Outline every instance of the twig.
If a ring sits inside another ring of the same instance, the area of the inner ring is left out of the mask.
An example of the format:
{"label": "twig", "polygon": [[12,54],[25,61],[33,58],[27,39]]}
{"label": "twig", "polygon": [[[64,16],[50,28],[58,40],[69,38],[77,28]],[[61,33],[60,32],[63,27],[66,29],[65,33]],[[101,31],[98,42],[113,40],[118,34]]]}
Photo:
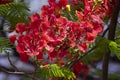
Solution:
{"label": "twig", "polygon": [[97,47],[95,46],[93,47],[88,51],[86,53],[85,52],[83,56],[80,56],[76,59],[75,59],[68,64],[64,66],[68,66],[66,67],[71,68],[80,60],[91,52]]}
{"label": "twig", "polygon": [[6,67],[0,66],[0,71],[2,71],[9,74],[20,75],[24,75],[29,77],[35,80],[39,80],[39,79],[35,77],[33,78],[31,75],[37,72],[31,72],[19,71],[15,71],[12,69],[7,69]]}
{"label": "twig", "polygon": [[19,75],[30,74],[34,74],[35,72],[34,71],[32,72],[20,71],[16,71],[13,69],[9,69],[5,67],[1,66],[0,65],[0,70],[6,73],[11,74]]}
{"label": "twig", "polygon": [[17,71],[19,71],[19,69],[13,64],[11,60],[8,52],[6,51],[5,51],[8,57],[8,60],[11,66]]}
{"label": "twig", "polygon": [[105,29],[101,37],[104,37],[107,32],[109,29],[108,27],[106,30]]}

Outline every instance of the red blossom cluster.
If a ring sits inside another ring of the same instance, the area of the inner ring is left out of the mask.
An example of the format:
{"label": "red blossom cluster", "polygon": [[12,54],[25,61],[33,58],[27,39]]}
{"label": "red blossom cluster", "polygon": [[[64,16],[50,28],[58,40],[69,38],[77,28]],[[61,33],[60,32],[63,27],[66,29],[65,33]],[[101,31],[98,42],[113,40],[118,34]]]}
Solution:
{"label": "red blossom cluster", "polygon": [[[80,9],[75,12],[77,14],[75,14],[78,18],[78,20],[76,21],[69,20],[65,17],[60,14],[66,10],[66,4],[67,6],[68,2],[67,0],[59,0],[58,2],[54,0],[48,0],[49,5],[44,5],[41,10],[41,14],[35,14],[30,17],[31,22],[27,25],[26,25],[23,23],[18,23],[16,27],[16,29],[17,35],[14,35],[10,37],[11,44],[12,43],[16,45],[16,49],[19,54],[22,61],[27,62],[31,56],[35,56],[36,60],[44,60],[44,55],[48,55],[47,59],[51,61],[54,61],[54,63],[64,65],[65,61],[63,61],[63,57],[64,58],[71,56],[71,53],[69,52],[69,48],[78,48],[81,53],[83,53],[87,51],[88,45],[95,41],[96,36],[103,30],[102,28],[103,18],[109,14],[110,9],[108,5],[109,4],[107,0],[100,1],[98,5],[94,4],[99,0],[71,0],[70,6],[71,5],[75,5],[80,2],[84,4],[83,10]],[[73,69],[77,75],[81,70],[80,68],[78,71],[78,68],[85,66],[80,63],[78,63],[74,66],[78,66],[77,70],[74,68]],[[87,69],[84,70],[88,70],[88,67]],[[78,56],[78,54],[75,55]]]}
{"label": "red blossom cluster", "polygon": [[84,77],[85,79],[89,70],[89,67],[81,62],[77,62],[72,69],[72,70],[75,74],[75,75],[79,76],[81,73],[83,75],[83,79]]}

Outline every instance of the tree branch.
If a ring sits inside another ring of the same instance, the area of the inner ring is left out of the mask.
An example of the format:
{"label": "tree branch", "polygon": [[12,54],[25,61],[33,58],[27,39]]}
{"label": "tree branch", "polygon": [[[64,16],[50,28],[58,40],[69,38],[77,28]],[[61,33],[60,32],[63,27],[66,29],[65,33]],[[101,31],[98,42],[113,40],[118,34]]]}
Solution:
{"label": "tree branch", "polygon": [[10,58],[9,53],[7,54],[8,56],[8,60],[11,66],[15,69],[17,70],[15,71],[19,71],[19,70],[12,62]]}
{"label": "tree branch", "polygon": [[71,68],[80,60],[91,52],[97,47],[95,46],[90,49],[90,50],[85,53],[83,54],[85,55],[80,56],[76,59],[75,59],[68,64],[64,66],[68,66],[66,67]]}
{"label": "tree branch", "polygon": [[[109,29],[108,35],[108,39],[114,41],[116,28],[118,16],[120,8],[120,0],[116,0],[116,3],[113,9],[111,21],[108,27]],[[108,52],[104,54],[103,59],[103,66],[102,67],[103,69],[102,72],[103,70],[102,75],[102,80],[108,80],[108,66],[109,62],[110,50]]]}
{"label": "tree branch", "polygon": [[38,80],[39,80],[39,79],[33,76],[32,75],[37,72],[32,71],[34,72],[32,72],[20,71],[16,71],[13,69],[9,69],[5,67],[1,66],[0,67],[0,71],[2,71],[8,74],[21,75],[22,75],[32,78],[30,79]]}

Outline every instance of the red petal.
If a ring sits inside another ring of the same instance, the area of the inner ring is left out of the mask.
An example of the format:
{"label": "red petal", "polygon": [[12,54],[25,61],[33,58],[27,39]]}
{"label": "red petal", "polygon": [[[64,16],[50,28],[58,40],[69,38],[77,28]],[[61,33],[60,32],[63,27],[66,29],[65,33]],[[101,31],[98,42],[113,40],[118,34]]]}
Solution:
{"label": "red petal", "polygon": [[65,57],[68,52],[64,50],[60,50],[59,55],[60,59],[61,58]]}
{"label": "red petal", "polygon": [[52,60],[53,60],[58,56],[58,52],[54,50],[54,51],[48,54],[49,55],[49,59]]}
{"label": "red petal", "polygon": [[48,2],[51,6],[55,4],[55,0],[48,0]]}
{"label": "red petal", "polygon": [[93,28],[93,33],[96,35],[101,32],[103,31],[102,25],[101,25],[97,23],[93,23],[94,27]]}
{"label": "red petal", "polygon": [[59,0],[59,3],[58,4],[61,9],[62,6],[66,6],[68,2],[68,0]]}
{"label": "red petal", "polygon": [[86,35],[86,39],[88,43],[90,43],[94,41],[95,39],[95,35],[91,33],[87,33]]}
{"label": "red petal", "polygon": [[27,55],[32,56],[40,55],[39,54],[39,52],[28,52]]}
{"label": "red petal", "polygon": [[22,33],[26,30],[26,27],[24,23],[18,23],[16,27],[16,31]]}
{"label": "red petal", "polygon": [[39,14],[35,13],[37,14],[32,15],[30,18],[32,22],[40,20],[40,18]]}
{"label": "red petal", "polygon": [[11,43],[11,44],[15,44],[14,43],[16,39],[16,35],[13,35],[9,37],[9,39]]}
{"label": "red petal", "polygon": [[52,52],[54,49],[54,48],[48,45],[45,46],[45,47],[48,52]]}
{"label": "red petal", "polygon": [[20,57],[21,61],[26,62],[28,62],[29,58],[29,56],[24,53],[20,53]]}
{"label": "red petal", "polygon": [[73,71],[77,77],[78,77],[80,73],[82,70],[82,64],[83,66],[82,62],[77,62],[73,67]]}
{"label": "red petal", "polygon": [[40,54],[36,56],[37,58],[37,60],[42,60],[43,58],[43,53],[41,52],[38,53]]}
{"label": "red petal", "polygon": [[42,22],[40,27],[41,27],[43,31],[47,31],[50,27],[48,22]]}
{"label": "red petal", "polygon": [[105,7],[108,11],[108,0],[103,0],[105,5]]}
{"label": "red petal", "polygon": [[103,22],[99,15],[91,15],[91,16],[93,20],[94,21],[100,24],[103,23]]}
{"label": "red petal", "polygon": [[84,14],[78,11],[76,11],[76,14],[79,20],[81,21],[82,20],[84,15],[82,15]]}
{"label": "red petal", "polygon": [[76,46],[75,42],[70,40],[70,45],[71,47],[75,47]]}
{"label": "red petal", "polygon": [[87,0],[84,0],[84,14],[87,15],[92,9],[92,4],[89,4],[91,3]]}
{"label": "red petal", "polygon": [[24,53],[25,49],[25,45],[23,43],[19,43],[16,47],[17,52],[20,53]]}
{"label": "red petal", "polygon": [[87,44],[85,43],[81,43],[83,44],[79,44],[78,47],[82,52],[85,52],[87,48]]}

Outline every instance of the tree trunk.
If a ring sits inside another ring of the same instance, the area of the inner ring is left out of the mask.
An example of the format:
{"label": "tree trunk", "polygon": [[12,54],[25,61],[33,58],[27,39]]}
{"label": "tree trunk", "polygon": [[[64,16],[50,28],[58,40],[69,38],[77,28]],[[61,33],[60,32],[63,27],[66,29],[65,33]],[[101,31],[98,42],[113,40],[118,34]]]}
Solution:
{"label": "tree trunk", "polygon": [[[120,0],[116,0],[116,3],[113,9],[112,16],[110,23],[108,27],[109,28],[108,39],[114,41],[116,28],[117,22],[118,17],[120,8]],[[105,54],[103,57],[103,64],[102,69],[103,67],[102,72],[103,70],[102,75],[102,80],[108,80],[108,69],[109,61],[110,51],[109,51],[106,53]]]}

